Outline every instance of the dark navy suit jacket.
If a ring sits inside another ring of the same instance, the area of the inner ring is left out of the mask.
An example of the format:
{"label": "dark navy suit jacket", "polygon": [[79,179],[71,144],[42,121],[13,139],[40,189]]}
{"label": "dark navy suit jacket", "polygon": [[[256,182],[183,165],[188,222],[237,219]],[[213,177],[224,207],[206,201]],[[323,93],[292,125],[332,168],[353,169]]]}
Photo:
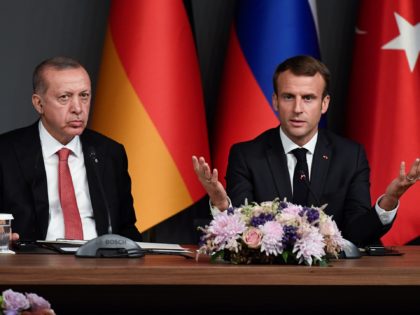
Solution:
{"label": "dark navy suit jacket", "polygon": [[[379,242],[379,238],[390,228],[391,224],[385,226],[381,223],[375,209],[371,206],[369,174],[370,170],[364,149],[361,145],[336,135],[326,130],[319,130],[317,142],[313,158],[310,182],[309,205],[320,206],[327,203],[326,213],[332,215],[344,237],[360,246]],[[277,127],[266,131],[253,140],[236,144],[231,148],[226,178],[227,186],[227,192],[234,206],[241,206],[247,197],[248,202],[255,202],[270,201],[276,198],[292,200],[292,191],[290,178],[287,165],[287,160]]]}
{"label": "dark navy suit jacket", "polygon": [[[22,240],[40,240],[45,239],[49,221],[49,208],[46,173],[44,165],[38,128],[38,122],[30,126],[11,131],[0,136],[0,211],[14,214],[12,225],[13,232],[19,233]],[[106,234],[108,230],[108,222],[106,208],[95,173],[94,164],[90,155],[94,152],[98,161],[96,165],[100,179],[103,185],[110,210],[113,232],[137,241],[141,241],[141,235],[135,226],[136,219],[131,192],[131,181],[128,173],[127,158],[124,147],[120,144],[92,130],[86,129],[80,137],[84,156],[90,196],[98,235]]]}

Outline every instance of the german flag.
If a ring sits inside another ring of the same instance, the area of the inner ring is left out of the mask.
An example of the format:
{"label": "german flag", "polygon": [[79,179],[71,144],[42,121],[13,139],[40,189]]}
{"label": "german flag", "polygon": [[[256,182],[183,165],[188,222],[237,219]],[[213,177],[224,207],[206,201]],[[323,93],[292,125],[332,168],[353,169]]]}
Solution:
{"label": "german flag", "polygon": [[182,0],[121,0],[112,2],[96,96],[91,127],[125,145],[129,161],[129,172],[132,179],[132,190],[139,228],[142,232],[186,208],[204,196],[205,192],[196,178],[191,161],[192,154],[203,156],[209,161],[209,148],[202,90],[197,57],[190,25]]}

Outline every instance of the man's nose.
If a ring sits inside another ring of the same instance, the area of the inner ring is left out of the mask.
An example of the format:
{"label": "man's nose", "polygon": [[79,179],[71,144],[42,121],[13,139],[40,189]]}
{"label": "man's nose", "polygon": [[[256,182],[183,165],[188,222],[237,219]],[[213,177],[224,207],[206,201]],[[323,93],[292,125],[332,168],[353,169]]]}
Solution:
{"label": "man's nose", "polygon": [[80,113],[82,110],[81,102],[78,98],[74,98],[76,99],[73,99],[72,104],[72,111],[76,113]]}
{"label": "man's nose", "polygon": [[296,98],[294,106],[294,112],[299,113],[301,113],[303,108],[302,106],[303,104],[303,100],[300,98]]}

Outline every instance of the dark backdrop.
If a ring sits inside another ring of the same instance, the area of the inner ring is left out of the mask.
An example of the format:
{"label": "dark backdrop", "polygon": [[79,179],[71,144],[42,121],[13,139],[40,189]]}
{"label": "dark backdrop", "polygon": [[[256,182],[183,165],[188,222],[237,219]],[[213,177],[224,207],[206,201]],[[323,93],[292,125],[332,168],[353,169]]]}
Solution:
{"label": "dark backdrop", "polygon": [[[94,88],[96,83],[110,3],[109,0],[0,0],[0,94],[2,99],[0,106],[0,133],[32,123],[38,117],[31,106],[31,77],[34,66],[44,59],[56,55],[68,55],[80,60],[90,73]],[[328,127],[339,133],[343,132],[345,106],[351,61],[352,44],[358,1],[352,0],[318,0],[317,5],[322,60],[328,65],[332,73],[331,95],[332,99],[328,115]],[[202,78],[210,139],[215,124],[214,117],[227,42],[235,7],[235,0],[185,0],[189,14],[196,42]],[[151,241],[189,243],[196,242],[197,238],[196,226],[205,222],[209,217],[208,201],[204,198],[198,204],[178,214],[145,233],[146,239]]]}

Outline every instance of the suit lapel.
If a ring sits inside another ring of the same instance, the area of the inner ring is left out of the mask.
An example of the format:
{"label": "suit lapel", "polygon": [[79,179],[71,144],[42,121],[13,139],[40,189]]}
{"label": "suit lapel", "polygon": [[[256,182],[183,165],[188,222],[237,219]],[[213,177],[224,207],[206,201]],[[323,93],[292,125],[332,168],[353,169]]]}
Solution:
{"label": "suit lapel", "polygon": [[96,227],[98,235],[107,234],[108,222],[104,201],[100,189],[97,176],[104,184],[104,164],[106,155],[102,146],[94,143],[89,130],[85,130],[81,137],[80,137],[82,145],[85,166],[89,190]]}
{"label": "suit lapel", "polygon": [[[322,196],[326,182],[328,172],[330,164],[332,157],[332,152],[331,147],[327,138],[321,129],[318,134],[318,138],[316,146],[312,163],[311,176],[310,186],[315,196],[309,195],[309,203],[318,206],[322,206]],[[317,204],[319,201],[321,204]],[[318,200],[317,202],[316,197]]]}
{"label": "suit lapel", "polygon": [[287,164],[287,159],[281,141],[279,132],[279,128],[274,128],[270,134],[268,138],[267,145],[267,157],[271,170],[272,175],[276,186],[278,196],[281,198],[286,197],[288,201],[292,201],[292,194],[290,178],[288,169]]}
{"label": "suit lapel", "polygon": [[37,229],[39,229],[38,233],[42,239],[45,239],[47,232],[49,220],[49,207],[47,181],[38,128],[38,122],[27,128],[26,134],[21,137],[15,145],[15,150],[18,161],[22,168],[23,174],[32,194],[34,205]]}

